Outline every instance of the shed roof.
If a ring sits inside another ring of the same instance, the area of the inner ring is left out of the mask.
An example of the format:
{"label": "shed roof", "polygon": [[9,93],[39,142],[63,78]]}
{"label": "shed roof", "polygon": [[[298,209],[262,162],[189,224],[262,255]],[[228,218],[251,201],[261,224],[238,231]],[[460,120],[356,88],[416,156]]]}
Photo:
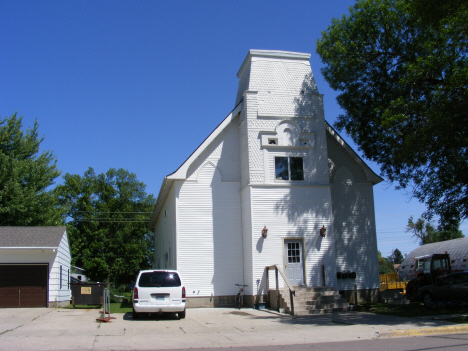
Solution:
{"label": "shed roof", "polygon": [[6,227],[0,227],[0,248],[58,248],[61,240],[66,230],[66,226],[30,227],[22,227],[8,226]]}
{"label": "shed roof", "polygon": [[446,251],[450,256],[452,268],[454,270],[460,269],[466,270],[468,267],[462,263],[464,259],[468,258],[468,236],[467,238],[463,238],[444,241],[423,245],[410,252],[401,264],[398,271],[400,279],[409,279],[409,274],[413,271],[413,267],[415,264],[415,257],[417,257],[435,254],[444,254]]}
{"label": "shed roof", "polygon": [[442,254],[446,252],[450,255],[452,259],[462,257],[466,257],[468,254],[468,238],[459,238],[461,239],[456,239],[439,242],[423,245],[417,248],[407,255],[406,259],[402,262],[401,266],[408,264],[413,261],[415,257],[417,257],[434,254]]}

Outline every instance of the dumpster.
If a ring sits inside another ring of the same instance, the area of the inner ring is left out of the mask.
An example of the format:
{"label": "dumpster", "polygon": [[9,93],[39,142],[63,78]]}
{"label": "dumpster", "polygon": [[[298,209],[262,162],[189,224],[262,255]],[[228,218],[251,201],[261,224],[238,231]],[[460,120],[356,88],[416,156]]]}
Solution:
{"label": "dumpster", "polygon": [[82,284],[72,284],[71,288],[72,296],[72,306],[79,305],[98,305],[102,306],[103,302],[103,291],[106,285],[102,283],[86,283]]}

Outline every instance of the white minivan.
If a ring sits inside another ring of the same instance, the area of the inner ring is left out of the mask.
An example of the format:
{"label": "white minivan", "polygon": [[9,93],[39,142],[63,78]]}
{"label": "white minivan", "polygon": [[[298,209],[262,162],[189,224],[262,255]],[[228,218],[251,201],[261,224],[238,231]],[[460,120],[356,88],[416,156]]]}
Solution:
{"label": "white minivan", "polygon": [[162,313],[169,312],[178,314],[179,319],[185,318],[185,306],[186,292],[181,279],[177,271],[173,270],[144,270],[139,272],[136,280],[132,298],[133,310],[133,319],[138,319],[141,313]]}

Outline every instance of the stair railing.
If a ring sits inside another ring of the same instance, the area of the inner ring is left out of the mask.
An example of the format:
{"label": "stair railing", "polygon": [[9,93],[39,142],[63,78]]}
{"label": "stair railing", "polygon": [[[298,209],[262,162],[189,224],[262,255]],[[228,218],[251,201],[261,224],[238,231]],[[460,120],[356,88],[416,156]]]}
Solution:
{"label": "stair railing", "polygon": [[295,290],[282,270],[279,265],[275,265],[267,266],[265,267],[266,281],[267,296],[267,300],[270,305],[269,282],[269,271],[273,269],[275,270],[276,290],[276,305],[279,313],[280,308],[279,303],[280,299],[279,288],[279,274],[280,274],[289,290],[290,299],[291,307],[291,315],[294,315],[294,305],[293,296],[295,296]]}

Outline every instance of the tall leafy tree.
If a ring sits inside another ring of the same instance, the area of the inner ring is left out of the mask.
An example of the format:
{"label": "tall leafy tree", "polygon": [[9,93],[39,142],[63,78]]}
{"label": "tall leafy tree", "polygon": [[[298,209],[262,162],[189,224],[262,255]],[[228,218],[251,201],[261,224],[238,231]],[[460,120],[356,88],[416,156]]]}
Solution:
{"label": "tall leafy tree", "polygon": [[465,236],[459,228],[460,223],[459,221],[457,222],[446,223],[442,225],[438,225],[437,231],[437,235],[436,240],[439,241],[443,241],[455,239],[462,238]]}
{"label": "tall leafy tree", "polygon": [[418,239],[421,245],[437,242],[448,240],[456,239],[464,237],[463,233],[459,229],[459,222],[452,222],[448,224],[443,225],[439,224],[437,228],[432,225],[430,221],[426,221],[424,218],[420,218],[414,222],[412,215],[408,220],[406,231],[412,233],[414,237]]}
{"label": "tall leafy tree", "polygon": [[388,258],[389,261],[393,263],[391,264],[400,264],[403,262],[404,258],[401,252],[397,247],[396,249],[392,251],[392,253]]}
{"label": "tall leafy tree", "polygon": [[463,0],[360,0],[350,10],[350,14],[334,20],[317,43],[317,51],[325,65],[322,72],[332,88],[340,92],[337,99],[344,112],[338,119],[335,125],[339,130],[345,130],[368,158],[380,164],[382,175],[398,184],[397,188],[405,188],[427,206],[426,219],[439,214],[442,225],[449,226],[468,217],[468,122],[468,25],[468,2]]}
{"label": "tall leafy tree", "polygon": [[58,199],[50,188],[61,172],[57,169],[55,155],[50,151],[44,151],[40,153],[40,145],[44,138],[38,138],[38,124],[36,119],[33,127],[23,131],[22,117],[18,117],[16,113],[11,116],[0,121],[0,226],[42,226],[63,224],[61,216],[63,212],[58,205]]}
{"label": "tall leafy tree", "polygon": [[94,281],[105,281],[109,287],[111,282],[118,284],[129,283],[136,275],[139,270],[151,267],[153,256],[153,236],[148,231],[148,220],[155,203],[154,197],[145,192],[145,184],[137,180],[136,175],[123,169],[111,169],[104,174],[97,174],[90,167],[83,176],[67,174],[64,177],[64,184],[57,187],[62,204],[68,207],[67,218],[73,263],[86,269],[87,276]]}

